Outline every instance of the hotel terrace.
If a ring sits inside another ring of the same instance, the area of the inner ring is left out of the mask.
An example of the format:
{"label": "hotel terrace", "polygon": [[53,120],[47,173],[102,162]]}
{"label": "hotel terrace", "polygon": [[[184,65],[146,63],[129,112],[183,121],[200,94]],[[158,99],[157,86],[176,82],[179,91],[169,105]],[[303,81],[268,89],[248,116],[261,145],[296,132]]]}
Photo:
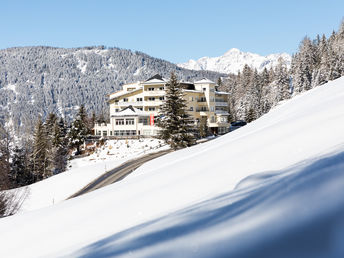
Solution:
{"label": "hotel terrace", "polygon": [[[154,120],[158,115],[160,106],[163,104],[166,94],[165,87],[169,80],[162,78],[160,75],[156,75],[146,81],[123,85],[122,90],[109,94],[110,118],[110,123],[106,124],[96,124],[94,130],[95,134],[99,136],[113,137],[136,136],[156,136],[160,128],[155,125]],[[219,92],[215,83],[207,79],[203,79],[194,83],[188,82],[179,82],[183,88],[184,96],[187,102],[187,112],[193,117],[196,124],[199,123],[202,117],[206,117],[207,125],[210,130],[213,134],[223,134],[227,132],[229,127],[228,118],[228,93],[224,92]]]}

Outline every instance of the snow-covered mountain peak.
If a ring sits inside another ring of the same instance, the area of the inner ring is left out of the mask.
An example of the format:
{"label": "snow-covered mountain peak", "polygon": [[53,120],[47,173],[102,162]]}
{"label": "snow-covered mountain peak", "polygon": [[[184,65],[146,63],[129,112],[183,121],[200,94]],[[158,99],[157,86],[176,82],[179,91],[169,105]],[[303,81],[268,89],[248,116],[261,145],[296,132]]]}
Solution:
{"label": "snow-covered mountain peak", "polygon": [[236,48],[232,48],[226,52],[223,56],[232,55],[233,53],[237,53],[242,52],[238,49]]}
{"label": "snow-covered mountain peak", "polygon": [[176,64],[181,67],[194,70],[207,70],[214,71],[222,73],[236,73],[241,70],[242,70],[245,65],[246,64],[253,68],[255,68],[259,71],[261,71],[265,68],[269,69],[277,65],[279,61],[279,58],[281,58],[285,61],[287,66],[289,67],[291,62],[291,56],[286,53],[281,53],[271,54],[266,56],[262,56],[254,53],[247,52],[243,52],[236,48],[232,48],[221,56],[217,57],[203,57],[197,60],[190,60],[186,63]]}

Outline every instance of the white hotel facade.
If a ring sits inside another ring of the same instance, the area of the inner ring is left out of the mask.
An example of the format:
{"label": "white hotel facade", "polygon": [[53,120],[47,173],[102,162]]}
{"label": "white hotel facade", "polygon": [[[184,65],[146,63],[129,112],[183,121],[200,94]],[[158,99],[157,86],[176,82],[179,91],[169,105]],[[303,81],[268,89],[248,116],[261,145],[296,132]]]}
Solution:
{"label": "white hotel facade", "polygon": [[[95,135],[109,137],[142,136],[156,136],[159,130],[154,121],[158,115],[160,107],[163,103],[166,95],[165,86],[169,81],[163,78],[159,75],[156,75],[146,81],[123,85],[122,90],[109,94],[110,118],[110,123],[106,124],[96,124],[94,128]],[[184,96],[187,102],[187,111],[194,119],[195,123],[198,123],[202,117],[206,118],[208,126],[212,133],[217,134],[223,134],[227,132],[230,124],[228,122],[228,93],[218,91],[215,83],[207,79],[203,79],[194,83],[188,82],[179,82],[183,88]]]}

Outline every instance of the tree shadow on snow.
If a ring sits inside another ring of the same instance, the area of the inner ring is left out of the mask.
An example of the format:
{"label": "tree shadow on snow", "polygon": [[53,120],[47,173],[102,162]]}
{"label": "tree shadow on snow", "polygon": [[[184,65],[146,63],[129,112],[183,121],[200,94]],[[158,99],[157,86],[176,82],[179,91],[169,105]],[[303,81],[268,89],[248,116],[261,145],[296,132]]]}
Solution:
{"label": "tree shadow on snow", "polygon": [[235,190],[212,199],[112,235],[85,247],[72,255],[74,257],[82,257],[89,258],[126,256],[139,257],[344,257],[344,248],[342,244],[344,236],[344,151],[333,155],[293,166],[272,176],[268,173],[246,178],[246,183],[252,179],[256,182],[239,187]]}

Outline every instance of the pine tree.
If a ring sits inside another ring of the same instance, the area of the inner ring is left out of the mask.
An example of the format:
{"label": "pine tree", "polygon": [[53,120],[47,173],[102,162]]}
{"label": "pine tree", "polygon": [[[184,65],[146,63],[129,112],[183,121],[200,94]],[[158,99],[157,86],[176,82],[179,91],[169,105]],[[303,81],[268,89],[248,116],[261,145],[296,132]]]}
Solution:
{"label": "pine tree", "polygon": [[73,123],[69,133],[69,141],[72,148],[76,148],[77,152],[77,154],[80,154],[80,148],[81,146],[85,141],[87,137],[90,133],[90,130],[88,126],[88,122],[87,115],[85,109],[83,105],[81,105],[81,106],[78,113],[76,118]]}
{"label": "pine tree", "polygon": [[11,166],[11,175],[13,184],[16,187],[24,186],[33,183],[33,177],[29,168],[28,163],[28,154],[25,148],[26,147],[22,147],[16,146],[13,151]]}
{"label": "pine tree", "polygon": [[172,71],[169,82],[166,85],[166,92],[165,101],[160,110],[159,114],[158,125],[161,129],[159,135],[159,137],[169,144],[173,149],[183,148],[194,144],[195,139],[194,139],[192,122],[190,117],[186,111],[186,101],[183,97],[183,93],[182,88],[178,82],[176,76]]}
{"label": "pine tree", "polygon": [[12,149],[11,146],[12,142],[12,138],[10,134],[6,128],[0,124],[0,191],[5,189],[9,189],[11,187],[10,174],[10,165],[11,153]]}
{"label": "pine tree", "polygon": [[199,134],[201,138],[203,138],[207,136],[208,136],[208,131],[209,129],[207,125],[207,117],[205,116],[201,116],[199,123]]}
{"label": "pine tree", "polygon": [[34,181],[39,181],[46,178],[50,177],[52,175],[51,170],[50,172],[48,168],[49,166],[51,161],[49,159],[48,150],[49,146],[48,141],[48,137],[47,135],[43,124],[41,118],[39,118],[36,124],[36,126],[34,136],[34,140],[33,151],[32,156],[33,170],[32,172],[34,177]]}
{"label": "pine tree", "polygon": [[53,154],[53,173],[56,174],[65,171],[66,167],[67,167],[68,155],[68,145],[67,130],[63,119],[61,117],[60,121],[55,123],[53,132],[53,139],[52,143],[54,156]]}
{"label": "pine tree", "polygon": [[253,107],[250,107],[246,113],[246,117],[245,118],[246,122],[250,123],[251,122],[255,120],[257,118],[256,113]]}
{"label": "pine tree", "polygon": [[290,91],[289,76],[285,62],[281,59],[279,59],[279,62],[275,70],[275,78],[276,78],[275,82],[278,88],[278,93],[277,97],[276,102],[287,99],[290,97]]}

